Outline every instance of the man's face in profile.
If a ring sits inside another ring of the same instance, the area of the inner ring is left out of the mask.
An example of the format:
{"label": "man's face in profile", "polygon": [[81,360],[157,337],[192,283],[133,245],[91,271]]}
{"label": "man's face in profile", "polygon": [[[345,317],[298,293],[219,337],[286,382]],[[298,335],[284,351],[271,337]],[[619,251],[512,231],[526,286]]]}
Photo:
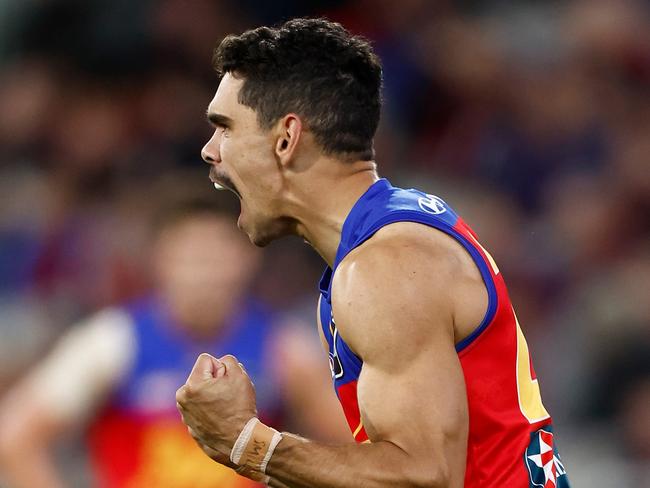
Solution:
{"label": "man's face in profile", "polygon": [[256,245],[263,246],[280,235],[279,197],[282,189],[282,177],[275,156],[274,149],[276,141],[273,129],[265,130],[259,126],[256,111],[238,102],[238,95],[244,80],[227,73],[222,79],[214,98],[209,105],[207,113],[208,119],[214,128],[214,133],[202,150],[202,158],[211,166],[210,179],[219,186],[233,191],[240,199],[241,211],[238,221],[238,225]]}

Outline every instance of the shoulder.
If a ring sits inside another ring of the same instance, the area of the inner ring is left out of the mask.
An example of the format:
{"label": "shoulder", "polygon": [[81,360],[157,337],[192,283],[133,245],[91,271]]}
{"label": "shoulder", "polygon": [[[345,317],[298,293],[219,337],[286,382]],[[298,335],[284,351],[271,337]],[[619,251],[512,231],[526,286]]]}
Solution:
{"label": "shoulder", "polygon": [[89,335],[94,334],[100,335],[103,334],[109,334],[116,337],[119,333],[123,337],[127,337],[132,334],[132,329],[135,325],[133,315],[127,308],[119,307],[109,307],[99,311],[85,319],[77,325],[78,329],[83,329],[87,330]]}
{"label": "shoulder", "polygon": [[481,274],[469,253],[455,238],[433,227],[411,222],[398,222],[382,228],[371,238],[348,255],[337,268],[332,288],[332,307],[339,331],[353,349],[362,349],[364,340],[370,334],[385,333],[387,341],[400,340],[404,331],[403,322],[408,321],[408,335],[415,340],[426,341],[436,337],[451,338],[456,342],[477,326],[487,310],[487,293]]}
{"label": "shoulder", "polygon": [[112,377],[123,365],[131,363],[135,354],[136,342],[133,317],[124,309],[117,307],[110,307],[98,312],[72,327],[61,339],[48,358],[50,365],[61,364],[60,370],[73,369],[80,364],[87,363],[92,363],[97,377]]}
{"label": "shoulder", "polygon": [[[461,245],[451,236],[433,227],[413,222],[398,222],[383,227],[364,243],[349,253],[338,267],[333,278],[334,282],[333,290],[335,294],[354,292],[356,287],[360,285],[390,288],[392,293],[399,293],[426,284],[429,291],[437,287],[439,292],[447,288],[445,281],[455,279],[467,272],[471,272],[467,265],[471,259]],[[400,288],[387,286],[389,284],[399,284]],[[387,281],[378,281],[380,277]]]}
{"label": "shoulder", "polygon": [[401,342],[407,337],[414,347],[440,334],[453,341],[453,320],[452,283],[462,263],[460,252],[456,247],[452,238],[437,230],[420,224],[401,222],[383,227],[370,239],[350,253],[337,268],[332,288],[332,305],[337,328],[353,350],[363,358],[364,353],[386,344]]}

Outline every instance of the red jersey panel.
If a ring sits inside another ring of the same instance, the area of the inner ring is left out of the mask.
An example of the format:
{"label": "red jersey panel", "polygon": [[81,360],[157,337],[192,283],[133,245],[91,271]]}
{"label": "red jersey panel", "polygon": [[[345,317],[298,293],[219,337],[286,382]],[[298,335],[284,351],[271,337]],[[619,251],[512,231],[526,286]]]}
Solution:
{"label": "red jersey panel", "polygon": [[406,190],[394,187],[383,179],[372,185],[353,207],[344,224],[341,240],[333,268],[327,268],[320,283],[321,296],[319,312],[323,331],[330,348],[329,358],[335,389],[356,442],[365,442],[368,438],[361,421],[356,391],[358,378],[363,366],[362,360],[352,352],[338,332],[331,308],[332,277],[338,265],[350,251],[370,238],[382,227],[395,222],[410,221],[433,227],[455,238],[469,253],[480,271],[488,293],[488,309],[483,320],[471,335],[456,345],[465,380],[469,412],[469,428],[465,486],[469,488],[533,488],[569,488],[568,479],[555,445],[550,416],[542,402],[539,387],[526,342],[509,298],[504,280],[495,262],[466,223],[441,198],[415,190]]}

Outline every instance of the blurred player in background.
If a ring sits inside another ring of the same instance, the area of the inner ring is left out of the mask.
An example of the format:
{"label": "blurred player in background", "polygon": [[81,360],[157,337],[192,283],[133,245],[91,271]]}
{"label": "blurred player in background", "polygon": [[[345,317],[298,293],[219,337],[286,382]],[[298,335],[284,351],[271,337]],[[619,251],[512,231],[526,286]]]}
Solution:
{"label": "blurred player in background", "polygon": [[259,421],[256,400],[243,357],[200,355],[186,383],[176,392],[180,411],[193,437],[213,459],[276,487],[518,487],[567,487],[566,473],[555,447],[550,415],[544,407],[529,353],[497,265],[462,219],[439,197],[422,192],[397,188],[377,176],[373,140],[380,116],[382,75],[379,61],[366,40],[351,36],[341,25],[320,19],[295,19],[275,28],[262,27],[225,39],[216,51],[216,67],[222,78],[207,113],[216,130],[201,155],[211,165],[210,176],[217,186],[231,189],[240,199],[241,209],[238,224],[255,244],[264,245],[284,235],[298,235],[310,243],[329,265],[320,283],[319,330],[328,353],[335,386],[356,443],[328,445],[277,432]]}
{"label": "blurred player in background", "polygon": [[[67,478],[52,458],[54,442],[68,430],[89,423],[87,444],[97,487],[218,488],[257,486],[255,482],[236,475],[231,469],[215,467],[196,445],[178,417],[173,395],[179,382],[183,382],[197,354],[206,350],[218,355],[233,351],[245,361],[258,386],[260,415],[270,421],[282,423],[286,408],[280,394],[299,387],[305,391],[287,397],[316,401],[308,410],[330,403],[319,391],[326,391],[326,373],[319,389],[315,382],[301,386],[284,381],[272,364],[279,360],[306,371],[314,368],[301,349],[311,347],[293,336],[284,348],[278,347],[285,334],[274,319],[273,311],[247,293],[260,258],[233,225],[231,217],[212,202],[196,198],[174,203],[158,218],[152,250],[155,290],[149,296],[123,306],[105,309],[72,328],[49,353],[7,396],[0,409],[0,479],[6,479],[9,488],[51,488],[65,486]],[[321,433],[329,425],[314,416],[312,426]]]}

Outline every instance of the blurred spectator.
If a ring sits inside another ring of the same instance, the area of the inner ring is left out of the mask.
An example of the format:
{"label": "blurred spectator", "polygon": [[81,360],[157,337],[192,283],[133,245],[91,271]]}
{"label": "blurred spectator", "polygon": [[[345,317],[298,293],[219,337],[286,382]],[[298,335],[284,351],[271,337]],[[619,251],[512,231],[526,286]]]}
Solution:
{"label": "blurred spectator", "polygon": [[0,409],[0,473],[11,487],[65,487],[66,479],[52,459],[52,445],[69,429],[88,423],[88,443],[96,487],[242,487],[256,484],[211,461],[195,444],[178,417],[174,392],[200,352],[208,351],[215,355],[234,354],[246,362],[248,372],[257,385],[259,415],[282,426],[285,414],[303,419],[302,427],[324,438],[337,436],[337,420],[326,408],[335,400],[328,386],[326,365],[315,360],[314,346],[301,335],[280,327],[270,308],[246,293],[260,256],[235,227],[229,215],[215,211],[215,204],[196,200],[168,209],[159,223],[151,250],[154,272],[154,291],[144,297],[121,306],[106,308],[70,329],[44,359],[40,360],[8,394]]}

